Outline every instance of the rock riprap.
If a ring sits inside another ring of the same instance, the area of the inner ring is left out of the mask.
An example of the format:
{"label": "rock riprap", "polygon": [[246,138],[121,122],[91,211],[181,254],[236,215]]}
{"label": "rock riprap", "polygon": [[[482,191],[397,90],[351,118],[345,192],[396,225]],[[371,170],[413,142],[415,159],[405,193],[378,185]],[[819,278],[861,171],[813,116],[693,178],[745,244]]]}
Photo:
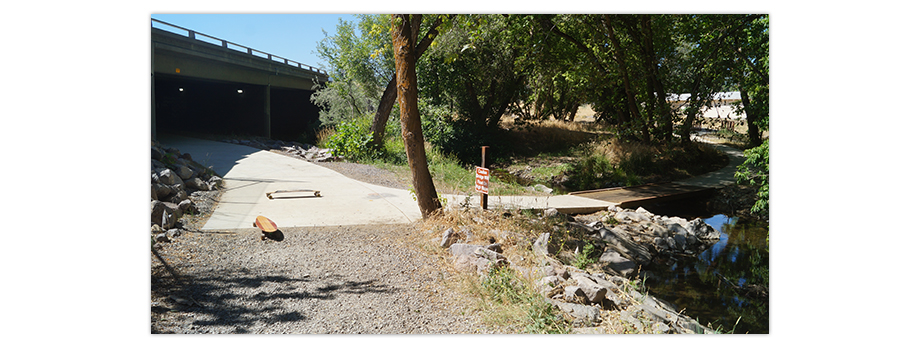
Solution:
{"label": "rock riprap", "polygon": [[264,150],[268,150],[310,162],[321,162],[342,161],[344,157],[332,155],[332,149],[324,148],[319,148],[313,145],[295,142],[289,142],[264,138],[251,138],[249,139],[228,139],[222,140],[223,142],[242,145]]}
{"label": "rock riprap", "polygon": [[[185,213],[196,210],[194,198],[211,196],[202,192],[216,191],[221,188],[224,180],[208,167],[195,162],[187,152],[183,154],[177,149],[164,147],[155,141],[151,143],[151,182],[150,189],[151,207],[150,211],[151,231],[169,231],[179,225],[179,221]],[[168,240],[160,238],[156,241],[164,242]]]}
{"label": "rock riprap", "polygon": [[[471,244],[473,228],[467,226],[442,228],[440,237],[432,239],[450,255],[454,267],[460,271],[487,275],[493,268],[510,267],[532,282],[535,289],[543,295],[546,301],[570,317],[577,333],[608,333],[603,329],[612,327],[627,328],[627,332],[650,333],[709,333],[713,330],[682,314],[670,303],[639,291],[636,272],[640,266],[652,263],[665,263],[672,258],[698,254],[718,241],[720,233],[700,219],[689,221],[682,218],[655,215],[642,208],[636,210],[624,209],[612,206],[603,214],[574,218],[548,210],[544,215],[546,220],[550,215],[562,220],[562,228],[538,234],[536,238],[527,239],[523,233],[492,230],[483,235],[506,237],[487,245]],[[517,259],[504,257],[502,250],[512,247],[508,241],[527,241],[538,265],[532,267],[517,264]],[[582,261],[589,260],[586,270],[572,265],[580,256]],[[517,234],[517,239],[505,238]],[[616,322],[601,326],[605,322]]]}

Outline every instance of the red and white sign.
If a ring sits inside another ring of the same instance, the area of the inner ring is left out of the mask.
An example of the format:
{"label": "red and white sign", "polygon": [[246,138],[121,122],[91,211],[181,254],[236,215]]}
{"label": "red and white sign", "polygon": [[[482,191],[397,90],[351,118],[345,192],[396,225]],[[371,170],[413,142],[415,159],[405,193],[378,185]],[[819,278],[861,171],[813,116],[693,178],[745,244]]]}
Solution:
{"label": "red and white sign", "polygon": [[490,175],[489,174],[489,169],[481,167],[476,167],[476,178],[475,191],[484,194],[488,194],[488,187]]}

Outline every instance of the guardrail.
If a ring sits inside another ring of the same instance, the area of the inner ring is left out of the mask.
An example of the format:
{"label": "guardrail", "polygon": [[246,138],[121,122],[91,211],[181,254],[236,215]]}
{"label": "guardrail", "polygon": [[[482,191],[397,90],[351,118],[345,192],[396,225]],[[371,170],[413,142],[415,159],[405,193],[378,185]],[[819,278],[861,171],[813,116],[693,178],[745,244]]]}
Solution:
{"label": "guardrail", "polygon": [[[217,44],[210,41],[218,41],[218,45],[235,51],[244,53],[258,57],[267,59],[271,61],[327,75],[326,71],[322,69],[304,64],[282,57],[254,49],[238,44],[234,43],[192,30],[175,25],[166,22],[151,18],[151,28],[153,22],[159,23],[163,25],[181,30],[187,32],[187,37],[194,40],[212,44]],[[167,30],[163,28],[156,28],[181,35],[183,34],[171,30]],[[241,48],[236,50],[235,46]],[[199,39],[206,38],[207,40]]]}

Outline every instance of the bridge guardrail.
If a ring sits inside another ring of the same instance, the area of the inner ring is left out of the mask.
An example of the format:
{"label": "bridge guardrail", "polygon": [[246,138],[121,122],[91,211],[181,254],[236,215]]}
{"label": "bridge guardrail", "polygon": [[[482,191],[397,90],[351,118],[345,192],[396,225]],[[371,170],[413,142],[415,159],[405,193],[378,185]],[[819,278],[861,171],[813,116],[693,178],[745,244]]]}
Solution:
{"label": "bridge guardrail", "polygon": [[[153,22],[159,23],[166,26],[188,32],[186,36],[191,39],[213,44],[217,44],[225,48],[262,58],[275,62],[327,75],[326,71],[322,69],[294,61],[286,58],[261,51],[242,45],[217,38],[212,36],[155,19],[151,18],[151,28]],[[181,35],[185,34],[162,28],[157,28]],[[236,47],[242,48],[242,50],[234,48]],[[207,39],[201,39],[197,37],[201,37]]]}

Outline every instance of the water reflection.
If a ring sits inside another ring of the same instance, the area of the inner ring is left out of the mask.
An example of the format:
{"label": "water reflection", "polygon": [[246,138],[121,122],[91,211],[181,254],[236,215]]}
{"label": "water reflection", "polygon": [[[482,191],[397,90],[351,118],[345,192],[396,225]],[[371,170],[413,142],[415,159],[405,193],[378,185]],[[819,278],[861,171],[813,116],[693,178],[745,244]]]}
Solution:
{"label": "water reflection", "polygon": [[766,244],[767,226],[722,215],[716,215],[703,220],[722,233],[719,241],[696,257],[675,261],[671,265],[651,267],[643,276],[651,293],[673,303],[681,310],[704,324],[708,323],[724,332],[745,333],[768,333],[768,250]]}

